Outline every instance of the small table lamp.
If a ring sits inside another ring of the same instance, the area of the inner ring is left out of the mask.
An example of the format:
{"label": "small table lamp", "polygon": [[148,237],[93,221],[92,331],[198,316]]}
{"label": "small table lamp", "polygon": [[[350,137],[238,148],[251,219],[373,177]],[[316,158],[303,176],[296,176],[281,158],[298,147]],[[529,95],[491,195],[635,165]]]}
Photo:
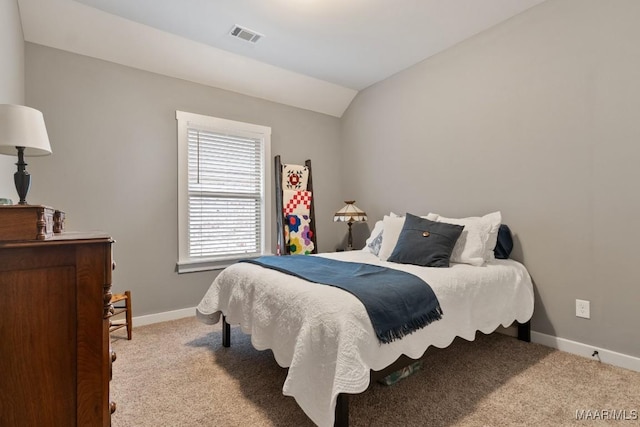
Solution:
{"label": "small table lamp", "polygon": [[19,205],[27,205],[26,196],[30,186],[31,178],[26,169],[27,165],[24,161],[24,156],[40,156],[52,154],[43,116],[40,111],[26,106],[6,104],[0,104],[0,154],[14,155],[17,151],[18,156],[17,171],[14,175],[15,186],[20,199]]}
{"label": "small table lamp", "polygon": [[367,217],[365,212],[360,209],[354,205],[355,201],[345,201],[346,205],[344,207],[334,214],[334,222],[348,222],[348,241],[347,250],[353,250],[352,233],[352,223],[358,221],[367,221]]}

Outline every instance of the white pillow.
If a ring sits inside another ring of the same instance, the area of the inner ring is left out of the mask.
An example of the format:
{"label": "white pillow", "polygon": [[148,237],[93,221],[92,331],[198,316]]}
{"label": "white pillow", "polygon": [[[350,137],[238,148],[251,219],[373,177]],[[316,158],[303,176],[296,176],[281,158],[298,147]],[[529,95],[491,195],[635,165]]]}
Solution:
{"label": "white pillow", "polygon": [[434,221],[442,222],[459,225],[463,225],[464,229],[454,247],[450,260],[456,263],[464,263],[476,266],[482,266],[487,261],[494,259],[493,250],[497,242],[497,235],[501,222],[501,213],[498,211],[486,215],[482,217],[454,218],[448,218],[435,214],[429,214],[427,218]]}
{"label": "white pillow", "polygon": [[389,258],[395,247],[404,224],[405,217],[394,217],[385,215],[383,219],[383,226],[384,232],[381,247],[378,256],[380,260],[385,261]]}
{"label": "white pillow", "polygon": [[485,252],[485,261],[490,261],[495,259],[495,254],[494,250],[497,244],[499,230],[502,220],[500,211],[498,211],[493,213],[485,215],[483,218],[488,218],[492,225],[487,243],[487,248]]}

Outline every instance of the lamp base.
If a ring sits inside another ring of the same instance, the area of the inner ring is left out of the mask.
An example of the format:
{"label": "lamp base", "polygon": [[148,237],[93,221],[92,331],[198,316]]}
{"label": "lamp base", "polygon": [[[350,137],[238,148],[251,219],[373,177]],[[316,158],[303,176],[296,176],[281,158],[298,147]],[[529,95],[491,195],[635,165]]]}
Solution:
{"label": "lamp base", "polygon": [[24,147],[16,147],[18,151],[18,161],[16,164],[17,170],[14,174],[14,181],[18,195],[20,199],[18,203],[20,205],[27,205],[26,196],[29,190],[30,186],[31,179],[30,175],[26,170],[27,163],[24,162]]}
{"label": "lamp base", "polygon": [[14,180],[16,188],[18,194],[20,199],[18,204],[23,205],[27,205],[26,198],[30,185],[31,178],[28,172],[24,171],[20,172],[16,172],[14,175]]}

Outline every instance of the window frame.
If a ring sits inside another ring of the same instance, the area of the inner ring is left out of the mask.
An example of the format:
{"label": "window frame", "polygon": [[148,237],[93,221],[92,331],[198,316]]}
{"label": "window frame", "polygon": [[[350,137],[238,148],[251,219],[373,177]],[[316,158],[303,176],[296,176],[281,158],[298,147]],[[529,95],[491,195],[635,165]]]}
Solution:
{"label": "window frame", "polygon": [[188,158],[189,154],[188,131],[189,127],[214,132],[255,139],[259,139],[262,145],[263,157],[263,167],[261,207],[261,240],[260,255],[271,255],[272,240],[271,205],[271,144],[271,127],[192,113],[176,110],[178,150],[178,260],[176,266],[177,274],[222,269],[232,264],[239,259],[249,257],[245,255],[234,255],[218,257],[190,257],[189,252],[189,181]]}

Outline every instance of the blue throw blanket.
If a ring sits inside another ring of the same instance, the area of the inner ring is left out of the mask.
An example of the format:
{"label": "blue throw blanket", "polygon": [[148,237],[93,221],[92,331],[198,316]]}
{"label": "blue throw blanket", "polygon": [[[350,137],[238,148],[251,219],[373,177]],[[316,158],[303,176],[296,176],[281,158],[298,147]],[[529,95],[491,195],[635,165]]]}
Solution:
{"label": "blue throw blanket", "polygon": [[340,261],[320,257],[296,255],[292,256],[266,256],[255,259],[242,260],[304,279],[311,282],[335,286],[351,293],[361,301],[366,309],[378,339],[383,343],[389,343],[425,326],[434,321],[440,320],[443,314],[438,300],[430,286],[420,278],[410,273],[374,265]]}

